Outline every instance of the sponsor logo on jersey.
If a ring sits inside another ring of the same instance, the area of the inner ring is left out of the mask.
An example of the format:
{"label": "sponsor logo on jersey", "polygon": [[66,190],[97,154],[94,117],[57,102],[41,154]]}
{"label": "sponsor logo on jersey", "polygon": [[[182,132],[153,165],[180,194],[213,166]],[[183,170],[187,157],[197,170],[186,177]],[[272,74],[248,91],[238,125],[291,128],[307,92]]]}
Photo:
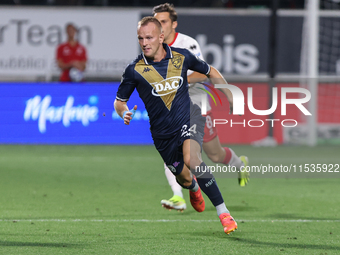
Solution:
{"label": "sponsor logo on jersey", "polygon": [[64,47],[63,50],[63,54],[66,55],[70,55],[71,53],[71,51],[69,47]]}
{"label": "sponsor logo on jersey", "polygon": [[[146,66],[142,58],[136,65],[135,70],[152,86],[151,95],[159,97],[170,112],[172,104],[179,89],[183,85],[184,81],[181,75],[185,56],[177,52],[172,51],[173,57],[170,62],[168,59],[168,65],[166,74],[166,78],[160,74],[156,68],[152,65]],[[150,71],[144,72],[146,68],[152,69]]]}
{"label": "sponsor logo on jersey", "polygon": [[155,96],[164,96],[175,92],[182,86],[183,82],[183,78],[180,76],[176,76],[174,77],[168,78],[163,80],[159,82],[156,82],[151,84],[153,88],[152,93]]}
{"label": "sponsor logo on jersey", "polygon": [[83,52],[83,48],[82,47],[78,47],[76,50],[76,54],[79,55],[81,55]]}

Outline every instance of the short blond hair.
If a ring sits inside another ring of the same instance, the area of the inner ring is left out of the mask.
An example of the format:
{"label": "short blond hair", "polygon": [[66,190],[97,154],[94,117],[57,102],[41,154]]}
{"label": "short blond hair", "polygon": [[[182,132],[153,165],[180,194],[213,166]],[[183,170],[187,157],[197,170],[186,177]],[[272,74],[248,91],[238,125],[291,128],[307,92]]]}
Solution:
{"label": "short blond hair", "polygon": [[144,26],[150,23],[154,23],[161,33],[162,33],[162,26],[160,22],[154,17],[150,16],[149,16],[142,18],[138,23],[138,29],[142,26]]}

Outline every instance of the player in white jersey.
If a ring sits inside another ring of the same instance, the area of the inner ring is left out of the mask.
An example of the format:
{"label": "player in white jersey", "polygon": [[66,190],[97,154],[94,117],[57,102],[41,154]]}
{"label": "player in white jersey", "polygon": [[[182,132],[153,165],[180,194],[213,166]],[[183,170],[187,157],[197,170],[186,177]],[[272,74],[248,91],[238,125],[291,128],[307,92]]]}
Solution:
{"label": "player in white jersey", "polygon": [[[179,48],[183,48],[187,49],[193,53],[196,56],[203,60],[204,60],[198,42],[194,39],[193,38],[181,33],[176,32],[173,41],[169,42],[168,45],[171,46]],[[198,88],[204,88],[203,84],[196,82],[198,83],[191,83],[189,89],[190,87],[189,91],[190,97],[193,103],[199,105],[201,108],[202,95],[209,96],[202,90]],[[195,72],[190,70],[187,73],[188,77],[199,79],[201,78],[201,74],[197,73],[193,74]],[[207,104],[207,111],[208,113],[211,109],[211,108],[210,104]],[[163,14],[156,14],[155,17],[158,18],[156,17]],[[202,80],[206,78],[202,76]]]}
{"label": "player in white jersey", "polygon": [[[166,3],[153,7],[153,16],[158,19],[162,25],[164,36],[164,42],[170,46],[187,49],[199,58],[204,60],[198,42],[194,39],[186,35],[176,32],[177,22],[177,14],[172,4]],[[219,141],[216,129],[212,124],[213,119],[210,104],[208,103],[207,108],[206,123],[204,132],[203,149],[209,158],[211,160],[215,163],[222,163],[237,167],[239,170],[243,166],[248,166],[248,158],[245,156],[238,157],[233,150],[227,147],[222,147]],[[183,195],[181,186],[176,181],[175,177],[164,163],[165,173],[174,195],[168,200],[162,200],[161,202],[162,206],[168,209],[174,209],[182,211],[187,208]],[[193,103],[199,105],[201,108],[202,94],[207,95],[201,88],[205,86],[199,83],[205,80],[206,76],[189,70],[187,74],[190,85],[189,94]],[[239,178],[238,178],[240,186],[245,186],[249,179],[249,173],[245,172],[239,172]]]}

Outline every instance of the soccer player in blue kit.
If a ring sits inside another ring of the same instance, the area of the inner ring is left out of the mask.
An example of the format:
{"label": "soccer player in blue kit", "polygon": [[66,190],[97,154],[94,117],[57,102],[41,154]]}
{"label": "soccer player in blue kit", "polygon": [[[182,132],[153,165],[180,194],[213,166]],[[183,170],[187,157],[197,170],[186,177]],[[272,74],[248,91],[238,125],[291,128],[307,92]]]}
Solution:
{"label": "soccer player in blue kit", "polygon": [[[119,87],[114,105],[116,111],[123,119],[125,124],[129,125],[137,108],[136,104],[130,111],[127,105],[130,96],[136,88],[144,103],[150,119],[150,129],[155,146],[165,163],[175,176],[179,184],[184,188],[189,190],[191,203],[196,211],[201,212],[205,210],[205,202],[201,193],[201,188],[216,208],[225,233],[229,234],[237,229],[237,224],[228,210],[215,180],[208,168],[201,158],[202,145],[204,132],[205,119],[201,114],[201,108],[191,102],[188,91],[187,73],[188,69],[207,75],[214,84],[226,83],[222,75],[213,67],[201,60],[185,49],[173,48],[163,43],[164,36],[160,22],[155,17],[144,17],[138,24],[137,29],[138,39],[142,52],[125,70]],[[228,98],[232,112],[232,96],[230,91]]]}
{"label": "soccer player in blue kit", "polygon": [[[202,108],[203,96],[207,102],[206,107],[207,114],[205,114],[206,120],[202,148],[210,160],[215,163],[220,163],[235,167],[239,170],[238,175],[238,182],[241,187],[246,185],[249,180],[249,172],[240,170],[249,164],[248,157],[244,156],[238,157],[236,153],[229,147],[225,147],[221,145],[215,125],[213,125],[214,113],[211,108],[208,98],[208,95],[205,91],[205,87],[202,83],[208,78],[203,74],[201,74],[188,69],[187,78],[189,85],[189,94],[191,101]],[[170,46],[174,47],[187,49],[200,59],[204,61],[203,54],[197,41],[193,37],[175,31],[178,25],[178,16],[173,4],[166,3],[155,6],[153,9],[153,16],[159,20],[162,26],[164,37],[164,42]],[[181,211],[186,210],[186,203],[183,195],[181,186],[177,183],[176,178],[164,163],[165,175],[170,186],[173,192],[173,196],[169,199],[162,199],[161,203],[163,207],[170,210],[173,209]],[[223,94],[228,90],[222,90]]]}

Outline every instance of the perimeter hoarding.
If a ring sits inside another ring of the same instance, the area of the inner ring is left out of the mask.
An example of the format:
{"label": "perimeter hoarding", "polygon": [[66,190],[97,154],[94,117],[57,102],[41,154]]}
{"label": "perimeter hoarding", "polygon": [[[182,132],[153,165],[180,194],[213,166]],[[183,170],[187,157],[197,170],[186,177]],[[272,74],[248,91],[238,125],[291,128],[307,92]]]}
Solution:
{"label": "perimeter hoarding", "polygon": [[[0,76],[44,76],[48,79],[59,72],[55,62],[55,51],[58,43],[65,41],[65,23],[74,22],[80,29],[79,38],[81,43],[87,47],[89,60],[86,71],[86,76],[119,78],[126,65],[134,59],[140,52],[136,36],[136,27],[139,20],[142,16],[151,15],[152,9],[114,8],[50,8],[44,7],[24,8],[0,7]],[[268,73],[269,28],[270,16],[270,11],[234,10],[223,10],[217,9],[207,10],[178,8],[179,17],[177,31],[188,35],[196,39],[199,43],[206,61],[216,67],[225,75],[256,75]],[[278,12],[277,33],[277,73],[295,75],[300,73],[300,59],[302,47],[304,12],[288,10]],[[322,17],[320,21],[323,28],[320,44],[323,53],[319,64],[321,73],[335,74],[340,72],[339,55],[331,41],[338,42],[333,30],[326,28],[326,23],[335,24],[339,21],[339,17]]]}
{"label": "perimeter hoarding", "polygon": [[[114,110],[113,104],[119,84],[120,83],[0,83],[0,144],[153,144],[150,132],[149,118],[143,103],[138,94],[135,90],[128,102],[128,107],[138,106],[137,112],[129,126],[124,125],[123,121]],[[221,144],[248,144],[266,136],[269,125],[273,125],[275,139],[280,143],[296,140],[298,135],[303,136],[305,122],[302,118],[301,111],[294,105],[288,105],[287,115],[281,116],[281,94],[277,95],[279,99],[273,121],[269,121],[267,115],[259,116],[252,114],[246,106],[244,115],[240,116],[227,114],[229,105],[224,95],[219,91],[222,101],[222,105],[211,102],[214,119],[218,120],[216,126]],[[337,108],[325,107],[319,110],[319,138],[335,143],[339,141],[339,116]],[[253,104],[256,109],[267,110],[268,90],[267,84],[241,84],[236,84],[248,98],[247,88],[253,87]],[[319,102],[339,102],[334,85],[333,96],[319,92]],[[278,84],[278,91],[285,87],[297,87],[299,84]],[[299,94],[292,92],[290,98],[299,98]],[[299,124],[296,128],[292,121]]]}
{"label": "perimeter hoarding", "polygon": [[[241,75],[268,74],[269,35],[270,14],[261,12],[257,13],[240,12],[216,13],[211,12],[201,13],[190,12],[181,11],[178,16],[178,26],[175,31],[191,36],[196,39],[201,49],[204,59],[210,64],[216,68],[228,78],[228,75]],[[277,73],[299,74],[300,70],[300,63],[303,16],[278,16],[277,41]],[[140,16],[145,16],[150,15],[150,13],[144,13]]]}
{"label": "perimeter hoarding", "polygon": [[[25,8],[15,8],[5,7],[0,9],[0,76],[44,76],[48,79],[60,72],[56,66],[55,53],[57,45],[66,40],[65,25],[69,22],[75,23],[79,28],[79,40],[87,48],[89,60],[85,74],[89,76],[119,78],[127,64],[133,60],[140,52],[136,35],[136,29],[138,21],[142,16],[150,15],[151,11],[123,8],[97,8]],[[245,11],[241,13],[235,12],[215,13],[211,11],[203,14],[180,9],[178,21],[179,25],[177,31],[191,36],[199,42],[203,54],[208,63],[213,65],[226,75],[250,75],[267,73],[269,14],[261,12],[249,14]],[[301,41],[303,16],[280,16],[278,20],[278,49],[277,72],[294,74],[299,73],[300,63]]]}
{"label": "perimeter hoarding", "polygon": [[58,73],[55,58],[57,45],[66,40],[65,25],[70,22],[74,23],[79,29],[79,41],[87,48],[88,60],[86,75],[106,76],[120,75],[128,63],[135,58],[139,51],[136,35],[136,27],[139,17],[139,12],[132,10],[123,10],[87,9],[83,8],[79,9],[69,8],[70,9],[52,8],[10,8],[2,7],[0,10],[0,47],[1,51],[0,60],[0,75],[43,76],[49,76],[53,73]]}
{"label": "perimeter hoarding", "polygon": [[18,144],[152,144],[152,140],[149,128],[149,119],[143,103],[140,99],[137,92],[133,93],[129,101],[129,105],[137,105],[138,109],[133,120],[129,126],[124,125],[123,121],[114,111],[113,104],[119,83],[84,83],[76,84],[44,83],[0,83],[0,143],[7,144],[13,143]]}

